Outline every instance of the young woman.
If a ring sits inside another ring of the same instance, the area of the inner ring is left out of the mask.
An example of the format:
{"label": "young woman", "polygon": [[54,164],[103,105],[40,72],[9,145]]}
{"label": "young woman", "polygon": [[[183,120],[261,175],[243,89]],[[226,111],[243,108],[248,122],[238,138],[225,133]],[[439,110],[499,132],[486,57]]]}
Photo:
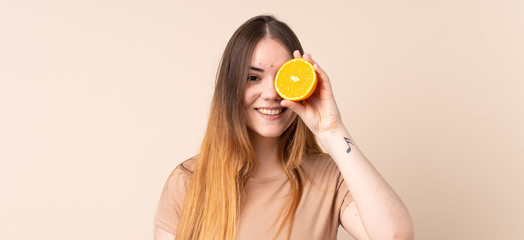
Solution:
{"label": "young woman", "polygon": [[[232,36],[225,50],[219,67],[207,130],[198,155],[180,164],[169,177],[163,190],[155,218],[155,240],[171,239],[250,239],[336,239],[339,223],[356,239],[413,239],[413,225],[410,215],[398,196],[361,152],[344,125],[334,98],[330,81],[327,75],[312,58],[310,54],[304,53],[298,39],[287,25],[270,16],[257,16],[244,23]],[[293,57],[305,59],[313,63],[319,79],[317,88],[311,97],[301,102],[284,101],[275,91],[274,80],[277,71],[282,64]],[[327,152],[323,153],[316,139],[323,145]]]}

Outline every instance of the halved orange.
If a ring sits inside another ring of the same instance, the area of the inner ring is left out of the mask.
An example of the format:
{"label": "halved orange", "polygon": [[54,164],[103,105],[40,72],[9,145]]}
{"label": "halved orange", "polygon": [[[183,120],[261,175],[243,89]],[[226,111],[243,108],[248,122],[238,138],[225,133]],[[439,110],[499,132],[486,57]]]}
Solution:
{"label": "halved orange", "polygon": [[296,58],[288,61],[281,66],[276,75],[274,83],[276,91],[282,98],[293,101],[299,101],[308,98],[315,90],[317,83],[317,76],[315,71],[313,65],[304,59],[300,58]]}

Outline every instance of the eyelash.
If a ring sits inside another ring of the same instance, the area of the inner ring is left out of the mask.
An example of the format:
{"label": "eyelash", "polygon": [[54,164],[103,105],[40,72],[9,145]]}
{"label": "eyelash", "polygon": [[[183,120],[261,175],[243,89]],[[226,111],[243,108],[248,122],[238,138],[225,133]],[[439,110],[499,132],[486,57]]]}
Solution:
{"label": "eyelash", "polygon": [[248,77],[248,81],[253,81],[251,82],[258,81],[260,78],[258,76],[250,75]]}

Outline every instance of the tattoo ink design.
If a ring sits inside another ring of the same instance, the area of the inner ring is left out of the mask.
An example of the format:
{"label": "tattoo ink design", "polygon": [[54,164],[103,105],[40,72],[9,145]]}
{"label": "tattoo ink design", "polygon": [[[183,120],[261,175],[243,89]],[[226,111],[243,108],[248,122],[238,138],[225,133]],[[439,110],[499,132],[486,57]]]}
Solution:
{"label": "tattoo ink design", "polygon": [[353,144],[349,138],[345,137],[344,138],[345,140],[348,145],[347,153],[350,153],[351,149],[350,143],[352,146]]}

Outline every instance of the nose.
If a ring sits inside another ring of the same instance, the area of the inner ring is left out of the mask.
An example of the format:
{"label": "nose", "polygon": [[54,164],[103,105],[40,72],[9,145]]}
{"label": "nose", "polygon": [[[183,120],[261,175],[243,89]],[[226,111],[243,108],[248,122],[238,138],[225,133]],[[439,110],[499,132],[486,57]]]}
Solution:
{"label": "nose", "polygon": [[275,89],[274,82],[274,76],[272,76],[264,81],[263,87],[262,98],[266,100],[282,100],[282,98],[278,94]]}

